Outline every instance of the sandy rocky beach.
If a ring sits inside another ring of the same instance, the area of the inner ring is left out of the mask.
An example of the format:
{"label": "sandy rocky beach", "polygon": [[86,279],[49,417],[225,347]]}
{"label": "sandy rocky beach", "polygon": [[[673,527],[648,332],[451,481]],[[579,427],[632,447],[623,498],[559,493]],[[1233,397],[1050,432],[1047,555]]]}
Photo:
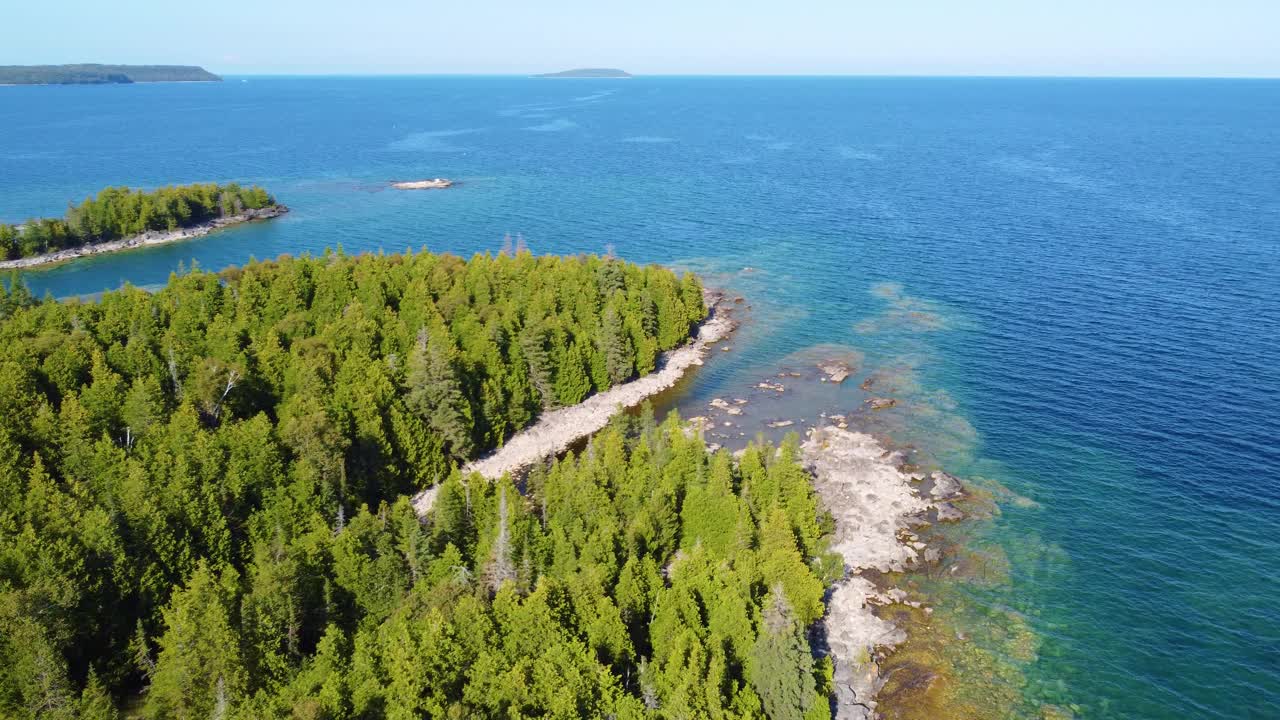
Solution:
{"label": "sandy rocky beach", "polygon": [[269,219],[284,215],[290,210],[282,204],[260,209],[249,210],[236,215],[219,218],[203,224],[171,231],[151,231],[117,240],[77,247],[37,256],[0,261],[0,270],[22,269],[68,261],[88,256],[177,242],[203,236],[220,229],[244,223]]}
{"label": "sandy rocky beach", "polygon": [[[702,364],[710,346],[728,337],[736,325],[730,314],[731,306],[720,294],[709,292],[703,298],[710,311],[690,343],[665,353],[654,372],[592,396],[576,405],[544,413],[535,424],[517,433],[502,447],[485,457],[472,462],[463,468],[464,473],[476,472],[489,479],[496,479],[507,473],[517,474],[537,462],[564,452],[576,442],[605,428],[612,417],[623,409],[638,405],[648,398],[674,386],[689,369]],[[433,505],[438,485],[418,494],[412,501],[419,515],[425,516]]]}
{"label": "sandy rocky beach", "polygon": [[[901,589],[879,585],[871,578],[937,561],[937,551],[927,547],[913,528],[964,517],[952,503],[965,496],[961,481],[945,472],[915,473],[901,453],[889,450],[872,435],[851,429],[843,416],[833,416],[820,426],[809,428],[801,449],[805,465],[813,476],[815,490],[836,521],[832,549],[844,559],[845,576],[828,589],[827,612],[818,629],[820,649],[833,659],[836,720],[873,720],[879,717],[875,696],[884,684],[876,660],[907,638],[904,631],[877,613],[877,607],[900,603],[921,607]],[[594,396],[580,404],[548,413],[496,451],[463,468],[493,480],[507,473],[519,474],[535,463],[564,452],[575,443],[604,428],[613,415],[675,385],[686,372],[702,363],[712,345],[726,339],[737,325],[730,313],[734,305],[718,294],[708,293],[709,315],[689,344],[667,353],[655,372]],[[842,382],[852,370],[845,363],[819,363],[825,382]],[[431,510],[438,488],[430,488],[414,497],[414,507],[423,517]],[[717,398],[711,406],[730,415],[739,415],[743,399],[731,404]],[[716,426],[701,416],[687,420],[691,432]]]}

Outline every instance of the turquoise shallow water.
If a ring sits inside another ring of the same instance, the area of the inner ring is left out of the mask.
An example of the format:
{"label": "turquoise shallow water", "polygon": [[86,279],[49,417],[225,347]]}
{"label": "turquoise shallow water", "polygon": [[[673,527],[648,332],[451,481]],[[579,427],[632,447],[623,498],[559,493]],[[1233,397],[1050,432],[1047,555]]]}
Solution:
{"label": "turquoise shallow water", "polygon": [[[973,540],[1008,563],[1001,582],[961,586],[965,602],[994,624],[1016,613],[1039,638],[1033,654],[1018,659],[1028,715],[1041,702],[1078,705],[1080,716],[1102,718],[1275,718],[1280,695],[1280,261],[1280,81],[751,78],[651,78],[581,81],[437,77],[433,78],[244,78],[220,84],[0,88],[0,221],[54,213],[102,186],[233,180],[263,183],[295,210],[286,218],[185,243],[78,262],[25,275],[36,293],[89,294],[127,282],[153,286],[181,265],[213,267],[339,245],[349,252],[425,247],[464,254],[500,248],[503,233],[522,234],[535,253],[603,252],[695,269],[747,298],[752,307],[731,352],[719,355],[684,389],[679,405],[693,413],[714,396],[736,394],[782,364],[809,364],[818,344],[857,350],[903,405],[876,418],[886,438],[925,448],[955,473],[999,481],[1017,496]],[[387,191],[386,181],[439,175],[463,181],[449,192]],[[851,382],[812,401],[838,409],[862,402]]]}

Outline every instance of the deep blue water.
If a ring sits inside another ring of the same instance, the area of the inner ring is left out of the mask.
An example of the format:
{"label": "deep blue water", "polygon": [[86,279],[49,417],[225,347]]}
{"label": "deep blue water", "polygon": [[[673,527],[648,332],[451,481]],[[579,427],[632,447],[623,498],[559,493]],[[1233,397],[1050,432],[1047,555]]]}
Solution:
{"label": "deep blue water", "polygon": [[[215,84],[0,88],[0,221],[53,213],[108,184],[144,186],[214,180],[262,183],[295,210],[286,218],[181,244],[80,261],[24,276],[35,292],[64,296],[161,282],[181,264],[211,267],[340,245],[349,252],[425,247],[464,254],[500,248],[503,233],[522,234],[535,253],[603,252],[609,246],[628,259],[693,268],[748,298],[753,310],[733,349],[704,367],[684,396],[689,408],[739,388],[818,344],[865,352],[867,368],[885,368],[905,401],[887,435],[924,446],[956,473],[1000,482],[1016,495],[979,538],[1009,562],[1006,579],[962,591],[995,621],[1016,616],[1037,638],[1033,656],[1017,659],[1029,704],[1079,705],[1079,716],[1102,718],[1259,718],[1280,716],[1280,306],[1280,81],[777,78],[650,78],[580,81],[434,77],[430,78],[251,78]],[[463,181],[449,192],[387,191],[385,181],[436,176]],[[832,397],[855,402],[850,387]]]}

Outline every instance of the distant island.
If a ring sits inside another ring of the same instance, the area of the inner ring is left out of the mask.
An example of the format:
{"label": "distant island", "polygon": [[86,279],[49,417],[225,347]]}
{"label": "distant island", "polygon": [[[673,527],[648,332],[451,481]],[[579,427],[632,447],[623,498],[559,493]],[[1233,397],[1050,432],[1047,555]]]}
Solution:
{"label": "distant island", "polygon": [[634,77],[629,73],[620,69],[606,68],[578,68],[559,72],[534,75],[537,78],[629,78]]}
{"label": "distant island", "polygon": [[129,65],[69,64],[60,65],[0,66],[0,85],[101,84],[124,84],[154,82],[217,82],[223,79],[197,66],[159,65]]}
{"label": "distant island", "polygon": [[79,205],[69,208],[65,218],[32,219],[20,225],[0,224],[0,269],[22,268],[65,261],[88,255],[172,242],[200,236],[226,226],[276,217],[289,211],[261,187],[243,187],[233,183],[224,185],[208,183],[160,188],[150,192],[122,187],[109,187]]}

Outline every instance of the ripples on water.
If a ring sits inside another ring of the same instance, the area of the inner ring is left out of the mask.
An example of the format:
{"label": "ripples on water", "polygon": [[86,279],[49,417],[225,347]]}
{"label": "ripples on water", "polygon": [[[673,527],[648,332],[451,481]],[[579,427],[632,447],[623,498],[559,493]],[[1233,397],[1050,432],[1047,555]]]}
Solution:
{"label": "ripples on water", "polygon": [[[680,405],[700,409],[820,344],[850,348],[903,394],[902,406],[877,416],[882,432],[991,489],[1000,510],[989,522],[969,524],[967,546],[1000,571],[999,582],[950,582],[956,599],[937,610],[978,631],[951,645],[992,651],[956,663],[1020,699],[1009,711],[1032,716],[1045,703],[1097,718],[1269,717],[1280,703],[1280,448],[1280,248],[1280,83],[1265,81],[660,78],[575,83],[512,78],[251,79],[246,83],[0,89],[0,220],[55,213],[102,186],[234,180],[263,182],[296,211],[280,220],[192,241],[27,273],[32,289],[61,296],[93,293],[125,282],[159,284],[181,263],[211,267],[340,245],[349,253],[425,246],[465,254],[499,248],[504,232],[522,233],[534,252],[595,252],[612,245],[625,258],[690,267],[749,299],[751,316],[729,353],[718,354],[688,386]],[[448,192],[385,191],[387,180],[437,176],[463,181]]]}

